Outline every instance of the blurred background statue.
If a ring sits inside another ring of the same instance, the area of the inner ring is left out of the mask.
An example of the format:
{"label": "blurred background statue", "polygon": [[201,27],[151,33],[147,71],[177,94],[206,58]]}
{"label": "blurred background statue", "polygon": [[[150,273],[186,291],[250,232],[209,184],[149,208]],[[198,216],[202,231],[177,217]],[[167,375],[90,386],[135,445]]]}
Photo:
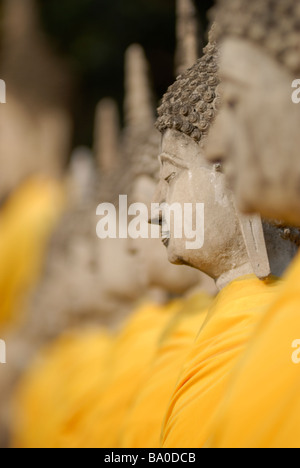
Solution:
{"label": "blurred background statue", "polygon": [[[285,226],[290,222],[299,227],[299,131],[300,107],[292,101],[292,84],[300,71],[299,51],[300,47],[300,10],[298,1],[255,1],[250,4],[245,0],[227,1],[219,0],[214,16],[219,24],[217,29],[221,48],[220,74],[223,81],[223,106],[209,141],[207,154],[211,160],[221,163],[242,210],[246,212],[258,212],[265,216],[277,218],[278,230],[282,238],[287,240],[299,247],[299,230]],[[237,374],[226,396],[226,403],[216,416],[208,445],[212,447],[262,447],[266,448],[285,447],[300,447],[299,432],[294,430],[299,420],[299,369],[292,356],[295,345],[295,330],[299,330],[299,254],[284,278],[285,283],[273,303],[266,309],[263,319],[238,367]]]}
{"label": "blurred background statue", "polygon": [[70,78],[66,65],[54,55],[48,42],[41,29],[35,0],[3,0],[2,13],[3,22],[2,31],[1,76],[7,84],[7,103],[1,111],[0,122],[2,133],[0,144],[0,166],[6,169],[0,173],[0,196],[5,196],[27,177],[38,174],[54,177],[61,176],[69,154],[71,141],[71,117],[69,112]]}
{"label": "blurred background statue", "polygon": [[[298,194],[299,174],[298,138],[297,125],[300,113],[300,107],[292,102],[292,84],[300,72],[299,52],[300,48],[299,21],[299,3],[293,0],[285,2],[280,0],[274,3],[268,0],[264,2],[255,2],[251,8],[244,9],[246,2],[241,0],[234,2],[219,2],[215,17],[218,23],[217,32],[221,42],[221,76],[224,80],[224,105],[212,140],[211,157],[215,160],[221,160],[237,198],[240,208],[246,212],[259,212],[268,218],[281,220],[299,226],[299,198]],[[244,80],[244,86],[234,86],[235,80]]]}
{"label": "blurred background statue", "polygon": [[[138,162],[147,160],[150,151],[156,176],[158,167],[157,154],[160,137],[154,127],[154,114],[145,57],[141,46],[134,45],[126,52],[126,69],[125,128],[122,138],[123,154],[119,157],[119,144],[111,143],[111,135],[117,135],[115,111],[109,109],[107,100],[97,108],[96,135],[97,146],[110,151],[112,159],[108,161],[106,152],[97,155],[98,166],[103,171],[93,180],[93,165],[88,155],[81,152],[73,157],[73,174],[71,187],[77,187],[73,193],[77,194],[77,208],[71,208],[68,216],[72,227],[68,228],[67,217],[63,218],[61,233],[65,239],[55,255],[50,256],[53,272],[49,282],[46,276],[45,289],[38,293],[44,306],[40,304],[39,309],[48,310],[48,314],[55,310],[51,320],[53,327],[46,320],[37,328],[39,340],[43,335],[42,330],[45,323],[47,332],[51,330],[58,335],[75,324],[86,327],[109,325],[111,329],[118,329],[129,311],[135,311],[116,342],[115,356],[108,369],[104,369],[105,380],[102,391],[92,383],[86,400],[94,403],[83,416],[91,418],[83,422],[86,433],[81,426],[69,426],[68,421],[72,414],[67,412],[56,433],[50,432],[50,425],[41,431],[38,423],[44,411],[51,413],[56,410],[51,406],[52,399],[47,398],[51,392],[59,394],[65,386],[58,373],[58,378],[44,395],[38,395],[39,382],[48,381],[51,357],[40,363],[35,372],[35,379],[29,381],[27,389],[25,377],[24,401],[22,406],[24,427],[17,428],[16,444],[22,446],[34,443],[54,445],[66,443],[66,439],[61,437],[68,437],[69,443],[107,444],[113,446],[118,436],[120,425],[141,379],[140,369],[146,367],[153,355],[158,337],[162,332],[164,326],[181,305],[180,301],[170,302],[170,297],[183,294],[201,281],[199,273],[185,267],[180,269],[169,264],[160,240],[143,241],[149,246],[141,250],[148,255],[133,255],[134,250],[127,239],[97,239],[94,230],[88,231],[94,220],[98,202],[117,202],[118,195],[134,190],[132,173],[139,175]],[[71,390],[76,393],[76,384],[84,371],[88,379],[93,378],[94,368],[84,361],[81,369],[74,358],[74,385]],[[31,412],[31,401],[40,401],[39,418]],[[143,188],[142,198],[149,203],[153,192]],[[84,348],[84,344],[80,338],[70,346],[77,352],[79,344]],[[52,292],[57,288],[57,277],[60,284],[61,295],[56,294],[54,301]],[[75,400],[73,411],[82,412],[80,402]],[[104,423],[100,426],[91,421],[101,416]],[[64,345],[64,341],[58,340],[54,351]],[[124,378],[132,383],[124,388],[121,383]],[[109,131],[105,134],[99,123],[103,122]],[[107,303],[109,314],[103,316],[103,309]],[[134,304],[139,299],[142,305],[135,310]],[[215,291],[209,281],[205,280],[210,290]],[[145,324],[152,317],[151,326]],[[99,341],[103,334],[99,327]],[[71,434],[64,434],[68,426]],[[90,310],[95,312],[91,321]],[[45,307],[47,298],[51,306]],[[94,309],[90,306],[94,298]],[[50,294],[46,290],[50,285]]]}

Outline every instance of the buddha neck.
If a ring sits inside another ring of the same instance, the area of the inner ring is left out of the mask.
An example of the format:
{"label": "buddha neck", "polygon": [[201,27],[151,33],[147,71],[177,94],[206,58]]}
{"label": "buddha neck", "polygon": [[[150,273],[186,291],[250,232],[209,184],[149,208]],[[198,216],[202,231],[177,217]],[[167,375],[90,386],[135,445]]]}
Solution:
{"label": "buddha neck", "polygon": [[206,294],[212,297],[216,295],[218,291],[217,290],[215,281],[210,277],[207,275],[203,275],[203,276],[197,285],[196,285],[189,290],[186,295],[186,298],[190,298],[200,293]]}
{"label": "buddha neck", "polygon": [[[274,276],[281,277],[292,261],[297,254],[298,249],[297,246],[290,241],[282,238],[277,228],[270,224],[264,222],[264,233],[270,266],[272,275]],[[216,287],[220,290],[227,286],[231,282],[243,276],[254,274],[254,271],[251,262],[247,262],[237,267],[228,269],[228,270],[220,275],[216,280]]]}
{"label": "buddha neck", "polygon": [[220,275],[216,280],[216,285],[219,291],[220,290],[221,290],[227,286],[228,284],[237,279],[247,275],[254,274],[254,272],[252,266],[249,262],[235,268],[232,268],[225,272]]}

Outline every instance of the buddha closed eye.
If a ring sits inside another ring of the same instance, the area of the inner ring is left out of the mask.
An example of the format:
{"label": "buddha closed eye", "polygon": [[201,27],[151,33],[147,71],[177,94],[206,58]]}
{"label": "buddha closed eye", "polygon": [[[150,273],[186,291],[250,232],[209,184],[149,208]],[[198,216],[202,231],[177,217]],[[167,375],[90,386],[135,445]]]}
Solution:
{"label": "buddha closed eye", "polygon": [[164,177],[163,177],[165,181],[169,184],[176,178],[177,173],[173,171],[174,172],[171,172],[168,176]]}
{"label": "buddha closed eye", "polygon": [[163,163],[162,165],[161,178],[166,184],[166,189],[170,189],[173,184],[177,181],[180,174],[182,170],[173,165],[169,163]]}
{"label": "buddha closed eye", "polygon": [[173,183],[177,181],[179,176],[181,175],[182,171],[187,169],[187,165],[179,160],[175,157],[166,154],[162,154],[160,157],[161,168],[160,179],[166,183],[169,188],[173,185]]}
{"label": "buddha closed eye", "polygon": [[230,111],[236,111],[237,108],[240,100],[238,94],[235,89],[234,90],[232,86],[228,85],[229,86],[224,86],[224,92],[222,96],[222,101],[223,107]]}

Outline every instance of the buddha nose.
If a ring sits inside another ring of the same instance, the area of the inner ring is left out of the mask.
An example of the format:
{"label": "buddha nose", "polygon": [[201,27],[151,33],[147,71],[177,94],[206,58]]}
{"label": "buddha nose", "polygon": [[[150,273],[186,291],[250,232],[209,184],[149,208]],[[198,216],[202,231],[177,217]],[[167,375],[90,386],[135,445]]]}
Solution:
{"label": "buddha nose", "polygon": [[162,221],[162,216],[160,208],[160,204],[163,202],[162,197],[163,195],[162,190],[162,186],[161,181],[158,185],[152,200],[151,207],[151,211],[148,219],[148,223],[151,224],[156,225],[160,225],[161,227]]}
{"label": "buddha nose", "polygon": [[154,225],[162,226],[162,212],[158,203],[157,206],[152,205],[152,207],[150,215],[148,221],[149,224]]}

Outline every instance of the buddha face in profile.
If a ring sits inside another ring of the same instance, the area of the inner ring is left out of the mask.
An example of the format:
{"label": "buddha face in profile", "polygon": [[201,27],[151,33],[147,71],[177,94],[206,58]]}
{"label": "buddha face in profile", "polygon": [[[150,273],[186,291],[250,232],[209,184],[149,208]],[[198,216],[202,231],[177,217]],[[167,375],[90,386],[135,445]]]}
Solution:
{"label": "buddha face in profile", "polygon": [[101,284],[102,292],[105,296],[120,300],[129,301],[135,300],[143,294],[143,290],[141,286],[138,263],[135,258],[130,255],[128,251],[127,239],[111,239],[107,238],[98,242],[100,258],[101,258]]}
{"label": "buddha face in profile", "polygon": [[210,161],[221,162],[230,185],[236,196],[239,208],[246,213],[258,212],[267,218],[280,219],[292,224],[300,225],[300,159],[299,155],[300,141],[299,123],[300,119],[300,105],[295,104],[292,99],[294,80],[300,77],[300,10],[298,1],[289,0],[265,1],[229,0],[220,0],[216,16],[221,44],[220,55],[220,76],[222,83],[222,107],[210,136],[207,152]]}
{"label": "buddha face in profile", "polygon": [[[128,251],[128,240],[118,236],[114,238],[97,239],[98,256],[100,260],[101,280],[99,286],[104,297],[124,302],[130,302],[135,300],[142,296],[145,292],[145,285],[141,283],[140,272],[138,261]],[[118,195],[117,192],[119,187],[117,181],[119,177],[118,171],[114,177],[108,177],[104,180],[102,191],[107,195],[107,191],[109,195],[106,201],[114,202]],[[123,226],[119,224],[125,222],[124,217],[119,218],[119,211],[117,208],[117,232],[121,229],[127,230],[127,224]]]}
{"label": "buddha face in profile", "polygon": [[[239,219],[231,191],[227,188],[225,178],[221,171],[219,166],[207,162],[204,156],[205,150],[204,144],[215,116],[218,102],[217,87],[219,83],[217,76],[217,51],[215,45],[210,44],[206,49],[204,57],[191,69],[186,72],[168,91],[159,110],[159,117],[157,125],[162,134],[162,145],[160,157],[161,169],[160,180],[155,197],[155,202],[168,204],[179,203],[184,209],[184,204],[190,203],[193,207],[192,216],[196,221],[196,203],[204,203],[204,243],[202,248],[188,250],[187,245],[187,239],[184,235],[180,238],[176,238],[174,231],[174,222],[170,227],[170,235],[168,239],[163,239],[167,249],[170,262],[177,264],[185,264],[195,267],[215,279],[219,279],[227,271],[240,269],[241,274],[252,273]],[[164,226],[164,219],[160,219],[162,226]],[[154,224],[158,219],[153,219]],[[198,229],[195,224],[193,228]]]}
{"label": "buddha face in profile", "polygon": [[[160,289],[170,294],[180,295],[197,285],[201,284],[213,292],[213,287],[208,278],[204,278],[202,274],[193,269],[183,266],[179,268],[169,263],[164,246],[159,238],[151,238],[150,225],[148,225],[149,229],[149,237],[146,239],[141,238],[137,239],[129,239],[128,247],[131,253],[136,259],[139,265],[141,285],[148,288]],[[149,214],[151,211],[151,204],[157,184],[157,169],[159,165],[157,158],[157,148],[155,148],[156,153],[156,157],[152,163],[155,163],[156,173],[147,170],[146,165],[142,168],[144,169],[135,179],[132,186],[131,195],[132,202],[143,203],[148,209]],[[143,221],[148,224],[148,217]]]}
{"label": "buddha face in profile", "polygon": [[[249,259],[244,245],[238,217],[234,205],[234,201],[231,193],[226,187],[224,175],[220,173],[218,167],[206,162],[201,148],[199,144],[186,135],[176,130],[169,129],[164,133],[162,141],[162,151],[160,156],[161,166],[160,182],[155,195],[155,202],[171,205],[175,203],[180,204],[183,210],[186,203],[193,207],[191,213],[194,223],[197,218],[196,203],[204,203],[204,243],[201,249],[187,249],[187,242],[191,240],[184,236],[177,238],[174,234],[174,225],[171,221],[171,227],[168,240],[164,239],[164,232],[162,232],[163,242],[167,248],[169,262],[176,264],[186,264],[198,269],[215,279],[219,278],[224,271],[247,265]],[[194,224],[193,229],[203,228]]]}

